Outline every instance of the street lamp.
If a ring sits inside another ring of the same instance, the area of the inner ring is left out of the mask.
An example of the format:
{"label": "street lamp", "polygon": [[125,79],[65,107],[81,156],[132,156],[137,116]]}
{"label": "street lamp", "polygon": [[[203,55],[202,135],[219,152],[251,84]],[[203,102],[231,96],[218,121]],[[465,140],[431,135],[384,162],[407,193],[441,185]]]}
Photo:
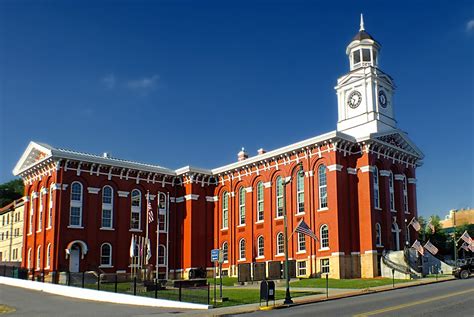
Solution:
{"label": "street lamp", "polygon": [[[293,304],[290,293],[290,281],[289,272],[288,249],[288,223],[287,219],[286,196],[286,186],[292,182],[292,176],[288,176],[282,183],[283,187],[283,206],[284,226],[284,230],[285,262],[285,269],[286,289],[286,293],[284,303],[285,305],[289,305]],[[301,173],[303,170],[302,162],[298,164],[299,168],[297,174]]]}

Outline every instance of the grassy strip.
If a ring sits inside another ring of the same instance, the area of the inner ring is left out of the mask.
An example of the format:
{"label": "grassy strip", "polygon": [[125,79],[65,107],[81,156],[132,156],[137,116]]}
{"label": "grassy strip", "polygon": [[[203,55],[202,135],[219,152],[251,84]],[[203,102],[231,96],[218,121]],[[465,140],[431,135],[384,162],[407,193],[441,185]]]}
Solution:
{"label": "grassy strip", "polygon": [[[225,286],[234,286],[238,281],[237,277],[223,277],[222,280],[222,285]],[[214,278],[208,278],[207,280],[210,285],[214,285]],[[220,285],[220,280],[221,279],[217,278],[217,285]]]}
{"label": "grassy strip", "polygon": [[[392,279],[386,278],[375,278],[373,279],[329,279],[328,282],[329,288],[352,289],[363,289],[373,287],[388,285],[392,285]],[[310,278],[306,279],[302,279],[298,281],[291,282],[291,286],[294,287],[322,288],[326,287],[326,278]],[[395,283],[401,283],[410,282],[410,280],[400,279],[395,279]]]}

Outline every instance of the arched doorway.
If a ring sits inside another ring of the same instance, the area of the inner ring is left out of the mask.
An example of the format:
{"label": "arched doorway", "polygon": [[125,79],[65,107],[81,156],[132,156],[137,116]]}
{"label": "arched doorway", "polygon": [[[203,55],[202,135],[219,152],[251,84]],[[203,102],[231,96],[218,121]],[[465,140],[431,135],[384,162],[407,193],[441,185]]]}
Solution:
{"label": "arched doorway", "polygon": [[395,252],[396,251],[400,250],[400,230],[396,222],[393,222],[391,230],[392,232],[392,239]]}
{"label": "arched doorway", "polygon": [[80,240],[76,240],[71,242],[67,245],[66,252],[66,258],[69,258],[69,271],[72,272],[79,272],[80,268],[80,259],[83,259],[85,255],[86,255],[88,250],[87,245],[86,243]]}

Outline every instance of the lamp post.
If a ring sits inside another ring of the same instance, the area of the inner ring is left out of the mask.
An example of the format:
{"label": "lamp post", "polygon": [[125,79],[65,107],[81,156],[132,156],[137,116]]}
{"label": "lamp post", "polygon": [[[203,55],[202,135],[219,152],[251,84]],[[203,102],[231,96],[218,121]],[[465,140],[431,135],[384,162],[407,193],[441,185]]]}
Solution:
{"label": "lamp post", "polygon": [[[292,182],[292,176],[290,176],[282,182],[283,188],[283,206],[284,226],[284,230],[285,262],[285,271],[286,287],[286,291],[284,303],[285,305],[289,305],[293,304],[290,293],[290,282],[289,271],[288,248],[288,223],[287,219],[286,196],[286,186]],[[298,163],[299,169],[297,173],[299,174],[303,169],[302,163]]]}

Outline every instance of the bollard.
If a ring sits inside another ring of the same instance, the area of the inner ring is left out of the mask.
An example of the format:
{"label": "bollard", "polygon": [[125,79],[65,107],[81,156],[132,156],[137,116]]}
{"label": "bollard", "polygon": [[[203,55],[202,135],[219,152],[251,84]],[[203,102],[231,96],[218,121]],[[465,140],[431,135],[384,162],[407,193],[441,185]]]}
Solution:
{"label": "bollard", "polygon": [[326,273],[326,298],[328,298],[328,273]]}
{"label": "bollard", "polygon": [[8,266],[4,265],[3,276],[7,277],[6,276],[6,271],[7,267]]}
{"label": "bollard", "polygon": [[67,286],[70,286],[71,284],[71,274],[68,270],[66,273],[67,282]]}
{"label": "bollard", "polygon": [[32,281],[34,281],[34,269],[31,269],[32,275]]}
{"label": "bollard", "polygon": [[118,275],[116,272],[115,277],[115,293],[117,293],[118,289]]}
{"label": "bollard", "polygon": [[100,272],[98,272],[97,279],[97,290],[100,290]]}
{"label": "bollard", "polygon": [[392,287],[395,288],[395,278],[394,280],[395,269],[392,268]]}
{"label": "bollard", "polygon": [[156,277],[155,279],[155,300],[157,298],[158,288],[158,283]]}
{"label": "bollard", "polygon": [[45,271],[43,268],[42,273],[42,281],[44,284],[45,280]]}
{"label": "bollard", "polygon": [[12,274],[12,278],[14,278],[14,273],[15,267],[12,267],[12,271],[11,269]]}
{"label": "bollard", "polygon": [[85,271],[83,271],[82,274],[82,280],[81,285],[83,289],[85,286]]}
{"label": "bollard", "polygon": [[207,284],[208,290],[208,299],[207,303],[209,306],[210,302],[210,284],[209,283]]}
{"label": "bollard", "polygon": [[134,291],[134,295],[136,295],[136,285],[137,279],[135,275],[134,280],[134,289],[133,287]]}
{"label": "bollard", "polygon": [[179,286],[179,292],[178,297],[179,301],[182,301],[182,283],[180,283]]}

